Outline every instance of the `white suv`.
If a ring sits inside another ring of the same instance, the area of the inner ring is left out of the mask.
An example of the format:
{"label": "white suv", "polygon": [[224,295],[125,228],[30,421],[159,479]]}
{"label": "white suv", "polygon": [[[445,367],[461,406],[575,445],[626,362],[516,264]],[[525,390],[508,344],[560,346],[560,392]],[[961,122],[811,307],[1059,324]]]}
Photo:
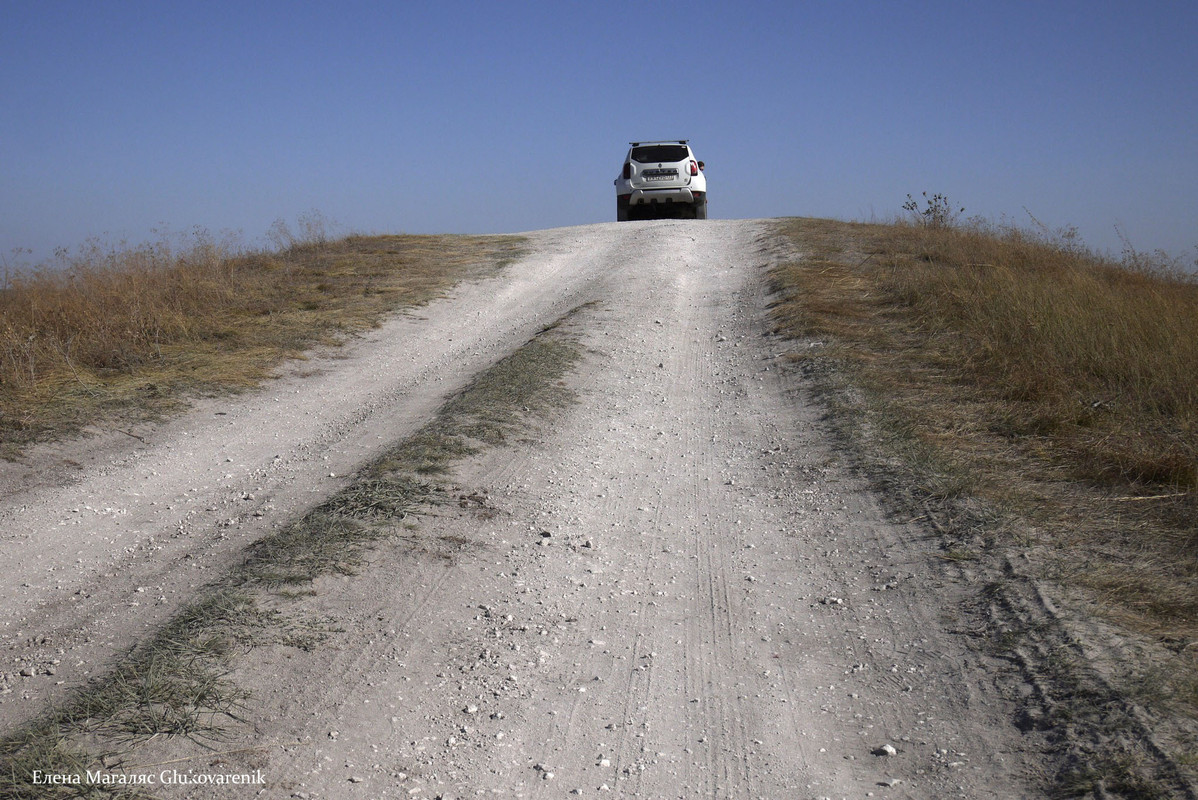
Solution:
{"label": "white suv", "polygon": [[633,142],[625,159],[621,175],[615,181],[617,200],[617,221],[625,221],[651,216],[676,215],[697,219],[707,219],[707,199],[704,162],[696,160],[686,140]]}

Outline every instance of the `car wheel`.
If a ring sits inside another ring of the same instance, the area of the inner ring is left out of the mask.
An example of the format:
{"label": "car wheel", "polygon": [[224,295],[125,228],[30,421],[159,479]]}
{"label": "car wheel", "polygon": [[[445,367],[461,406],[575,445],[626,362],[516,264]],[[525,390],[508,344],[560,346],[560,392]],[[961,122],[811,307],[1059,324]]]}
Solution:
{"label": "car wheel", "polygon": [[698,220],[705,220],[708,218],[707,213],[707,201],[705,197],[702,201],[694,204],[694,218]]}

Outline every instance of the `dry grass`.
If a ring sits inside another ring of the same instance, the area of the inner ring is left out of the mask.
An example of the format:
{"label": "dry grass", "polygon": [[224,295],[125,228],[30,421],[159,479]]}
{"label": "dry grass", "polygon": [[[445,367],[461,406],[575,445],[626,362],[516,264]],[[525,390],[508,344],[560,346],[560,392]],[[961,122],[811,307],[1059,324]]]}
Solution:
{"label": "dry grass", "polygon": [[860,378],[890,409],[890,423],[920,445],[947,478],[940,494],[971,492],[1034,520],[1085,569],[1074,574],[1142,626],[1186,644],[1198,636],[1198,328],[1198,283],[1183,274],[1101,261],[1067,241],[1053,241],[1022,231],[871,225],[799,220],[788,223],[786,233],[811,256],[777,269],[774,278],[783,298],[774,311],[781,327],[793,335],[826,337],[838,345],[838,357],[853,364]]}
{"label": "dry grass", "polygon": [[[1109,679],[1163,716],[1198,719],[1198,467],[1198,280],[1131,252],[1122,264],[1092,256],[1068,237],[978,226],[870,225],[806,219],[785,222],[780,229],[802,257],[773,271],[778,331],[802,341],[790,357],[811,374],[833,407],[844,406],[838,425],[882,452],[865,456],[875,475],[911,516],[930,520],[941,531],[945,558],[967,552],[972,559],[1019,546],[1047,555],[1043,574],[1085,598],[1106,621],[1158,644],[1156,662],[1112,660]],[[1187,763],[1183,735],[1176,764]],[[1112,781],[1121,773],[1107,769],[1099,778]]]}
{"label": "dry grass", "polygon": [[542,332],[514,354],[498,363],[477,378],[461,393],[450,400],[431,423],[380,459],[373,469],[379,473],[400,471],[420,476],[435,476],[445,474],[453,462],[478,451],[482,445],[496,446],[505,443],[512,433],[525,427],[526,418],[572,402],[574,394],[555,379],[549,381],[546,376],[562,376],[570,370],[580,357],[578,349],[570,339]]}
{"label": "dry grass", "polygon": [[428,301],[456,281],[514,257],[522,244],[516,237],[429,236],[354,236],[330,242],[322,235],[299,241],[289,236],[278,239],[287,247],[273,253],[246,253],[199,233],[183,248],[166,243],[110,249],[94,242],[73,256],[62,256],[57,269],[7,276],[0,297],[0,453],[10,457],[32,440],[71,431],[115,411],[161,412],[192,393],[252,386],[286,358],[298,356],[307,348],[377,324],[383,313]]}
{"label": "dry grass", "polygon": [[927,339],[961,360],[969,378],[1003,397],[1013,412],[1007,433],[1014,437],[1046,435],[1063,448],[1075,474],[1109,486],[1198,489],[1198,283],[1175,274],[1127,269],[1011,231],[999,238],[988,232],[968,230],[924,231],[901,227],[882,254],[890,270],[880,287],[929,331]]}

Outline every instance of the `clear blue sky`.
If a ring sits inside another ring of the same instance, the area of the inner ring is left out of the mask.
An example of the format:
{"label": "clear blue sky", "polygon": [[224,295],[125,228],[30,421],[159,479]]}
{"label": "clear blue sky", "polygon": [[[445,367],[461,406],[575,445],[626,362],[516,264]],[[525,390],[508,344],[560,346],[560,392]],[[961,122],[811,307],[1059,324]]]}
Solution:
{"label": "clear blue sky", "polygon": [[614,220],[613,182],[630,139],[687,137],[707,166],[712,217],[826,216],[865,220],[895,217],[908,193],[942,192],[971,214],[1026,223],[1025,208],[1049,226],[1076,225],[1088,245],[1118,253],[1117,224],[1137,248],[1193,255],[1198,241],[1198,2],[1018,2],[579,2],[145,2],[0,0],[0,258],[23,246],[42,256],[92,235],[140,243],[156,228],[236,230],[259,242],[273,221],[317,209],[346,228],[366,232],[506,232]]}

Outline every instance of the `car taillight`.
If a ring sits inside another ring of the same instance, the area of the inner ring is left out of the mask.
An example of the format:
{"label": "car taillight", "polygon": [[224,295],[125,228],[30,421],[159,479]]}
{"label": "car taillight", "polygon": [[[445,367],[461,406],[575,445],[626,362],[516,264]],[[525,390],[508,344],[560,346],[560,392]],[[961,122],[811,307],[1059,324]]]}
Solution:
{"label": "car taillight", "polygon": [[696,162],[692,160],[689,165],[689,171],[691,176],[697,176],[699,173],[699,168]]}
{"label": "car taillight", "polygon": [[623,167],[623,179],[630,179],[631,175],[631,166],[630,162],[626,162]]}

